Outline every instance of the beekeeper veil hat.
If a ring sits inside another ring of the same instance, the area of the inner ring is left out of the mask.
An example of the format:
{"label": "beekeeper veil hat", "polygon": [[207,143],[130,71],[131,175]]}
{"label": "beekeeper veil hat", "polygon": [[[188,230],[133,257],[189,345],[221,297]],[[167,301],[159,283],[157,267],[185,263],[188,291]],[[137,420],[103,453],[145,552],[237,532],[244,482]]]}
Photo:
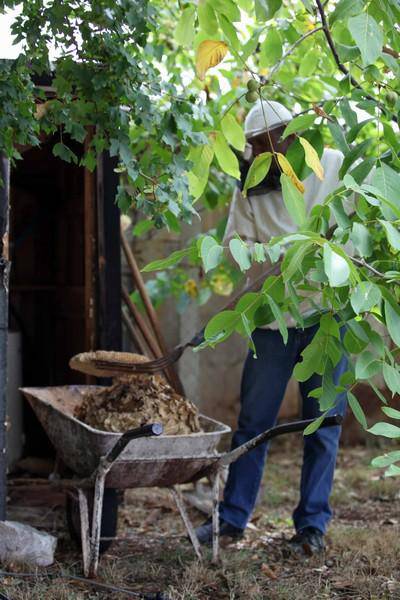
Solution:
{"label": "beekeeper veil hat", "polygon": [[274,101],[258,100],[250,110],[246,117],[244,127],[246,138],[248,139],[266,131],[274,129],[280,126],[285,125],[293,119],[292,115],[287,108],[278,102]]}

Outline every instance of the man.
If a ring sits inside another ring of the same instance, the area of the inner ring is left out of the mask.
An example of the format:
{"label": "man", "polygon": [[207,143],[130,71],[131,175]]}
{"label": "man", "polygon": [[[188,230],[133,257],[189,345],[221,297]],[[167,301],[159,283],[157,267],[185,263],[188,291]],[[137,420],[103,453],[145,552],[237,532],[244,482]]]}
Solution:
{"label": "man", "polygon": [[[258,358],[253,358],[253,352],[249,352],[244,368],[241,387],[241,407],[237,430],[233,436],[232,447],[237,447],[275,424],[287,384],[304,348],[309,344],[318,329],[318,325],[299,330],[290,315],[287,320],[289,334],[286,346],[275,322],[254,331],[253,336]],[[320,429],[304,439],[304,455],[302,468],[299,504],[292,514],[296,533],[290,541],[291,548],[298,553],[313,554],[324,550],[324,536],[332,513],[329,503],[340,434],[340,426]],[[228,242],[236,232],[247,242],[268,242],[272,237],[293,232],[296,228],[285,208],[279,180],[280,170],[274,159],[269,174],[259,186],[248,191],[248,198],[244,197],[239,188],[235,190],[230,210],[225,237]],[[262,477],[267,448],[265,444],[248,453],[231,465],[222,503],[220,507],[220,536],[233,539],[241,537],[253,510]],[[274,150],[284,154],[295,137],[291,136],[282,141],[281,136],[292,116],[284,106],[276,102],[263,101],[256,104],[250,111],[245,121],[245,132],[252,158],[263,152]],[[344,157],[338,150],[326,149],[320,160],[326,174],[322,182],[313,173],[304,180],[304,197],[308,211],[339,186],[339,170]],[[309,380],[300,384],[304,420],[320,416],[318,401],[307,396],[310,392],[321,385],[321,376],[314,374]],[[201,543],[210,543],[212,538],[212,524],[210,519],[196,530]],[[348,368],[344,356],[334,369],[334,383],[338,384],[341,376]],[[345,414],[345,395],[338,396],[334,413]],[[303,315],[308,313],[302,305]]]}

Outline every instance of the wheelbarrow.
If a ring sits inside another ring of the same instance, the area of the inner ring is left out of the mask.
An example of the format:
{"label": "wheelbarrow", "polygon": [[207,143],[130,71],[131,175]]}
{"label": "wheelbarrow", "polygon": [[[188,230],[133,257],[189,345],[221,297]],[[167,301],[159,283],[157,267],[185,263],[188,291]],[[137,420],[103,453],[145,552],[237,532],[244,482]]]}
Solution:
{"label": "wheelbarrow", "polygon": [[[201,560],[202,554],[199,542],[185,507],[179,485],[208,477],[212,483],[213,508],[212,512],[213,532],[212,559],[216,563],[219,552],[219,502],[220,482],[222,470],[259,445],[273,438],[286,433],[303,431],[313,420],[304,420],[276,426],[262,433],[235,449],[221,454],[217,450],[221,437],[230,432],[230,427],[200,414],[201,432],[188,435],[178,435],[164,436],[161,423],[148,424],[122,434],[99,431],[80,421],[74,417],[75,410],[80,406],[88,389],[96,389],[96,386],[64,386],[41,388],[21,388],[62,460],[73,472],[76,477],[59,481],[54,484],[77,491],[84,576],[95,577],[98,570],[104,493],[108,490],[147,487],[168,487],[172,493],[196,554]],[[322,421],[321,427],[340,425],[342,418],[338,416],[329,416]],[[89,521],[89,498],[93,501],[91,527]]]}

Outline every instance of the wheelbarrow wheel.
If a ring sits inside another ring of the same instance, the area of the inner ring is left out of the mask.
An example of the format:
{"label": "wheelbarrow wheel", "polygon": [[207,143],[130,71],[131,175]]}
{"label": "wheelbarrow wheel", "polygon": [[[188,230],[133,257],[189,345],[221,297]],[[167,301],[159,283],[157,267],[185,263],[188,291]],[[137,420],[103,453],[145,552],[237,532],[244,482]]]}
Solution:
{"label": "wheelbarrow wheel", "polygon": [[[117,529],[118,511],[119,498],[118,497],[118,490],[113,488],[104,488],[103,507],[101,525],[101,538],[111,538],[115,537]],[[71,539],[79,545],[81,544],[81,530],[79,504],[77,494],[72,492],[67,494],[66,511],[66,515],[67,525]],[[88,496],[89,524],[91,525],[92,514],[93,510],[93,492]],[[112,540],[100,540],[100,553],[104,553],[110,547]]]}

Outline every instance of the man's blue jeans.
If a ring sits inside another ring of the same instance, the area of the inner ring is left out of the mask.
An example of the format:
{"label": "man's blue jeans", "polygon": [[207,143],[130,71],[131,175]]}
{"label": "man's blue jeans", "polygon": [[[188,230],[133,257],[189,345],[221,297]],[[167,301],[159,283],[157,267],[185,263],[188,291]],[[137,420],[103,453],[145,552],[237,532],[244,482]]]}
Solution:
{"label": "man's blue jeans", "polygon": [[[248,440],[275,425],[287,384],[296,363],[301,359],[300,354],[311,341],[319,326],[313,326],[303,330],[290,327],[286,346],[278,330],[256,329],[252,336],[256,347],[258,359],[253,359],[253,353],[249,352],[244,368],[241,389],[241,408],[238,424],[238,428],[233,437],[232,448],[239,446]],[[304,438],[304,450],[299,503],[293,514],[294,524],[297,531],[308,526],[316,527],[324,534],[332,514],[329,502],[340,435],[340,426],[321,428],[313,434]],[[246,454],[230,466],[228,479],[220,509],[220,516],[229,523],[239,528],[245,528],[253,510],[262,477],[268,444],[264,444]],[[321,385],[321,376],[314,374],[308,381],[299,384],[303,402],[302,415],[304,419],[314,418],[320,415],[318,400],[308,397],[309,392]],[[341,375],[347,370],[347,361],[344,356],[337,365],[334,372],[334,383],[338,383]],[[344,414],[346,407],[345,394],[339,394],[333,413]]]}

